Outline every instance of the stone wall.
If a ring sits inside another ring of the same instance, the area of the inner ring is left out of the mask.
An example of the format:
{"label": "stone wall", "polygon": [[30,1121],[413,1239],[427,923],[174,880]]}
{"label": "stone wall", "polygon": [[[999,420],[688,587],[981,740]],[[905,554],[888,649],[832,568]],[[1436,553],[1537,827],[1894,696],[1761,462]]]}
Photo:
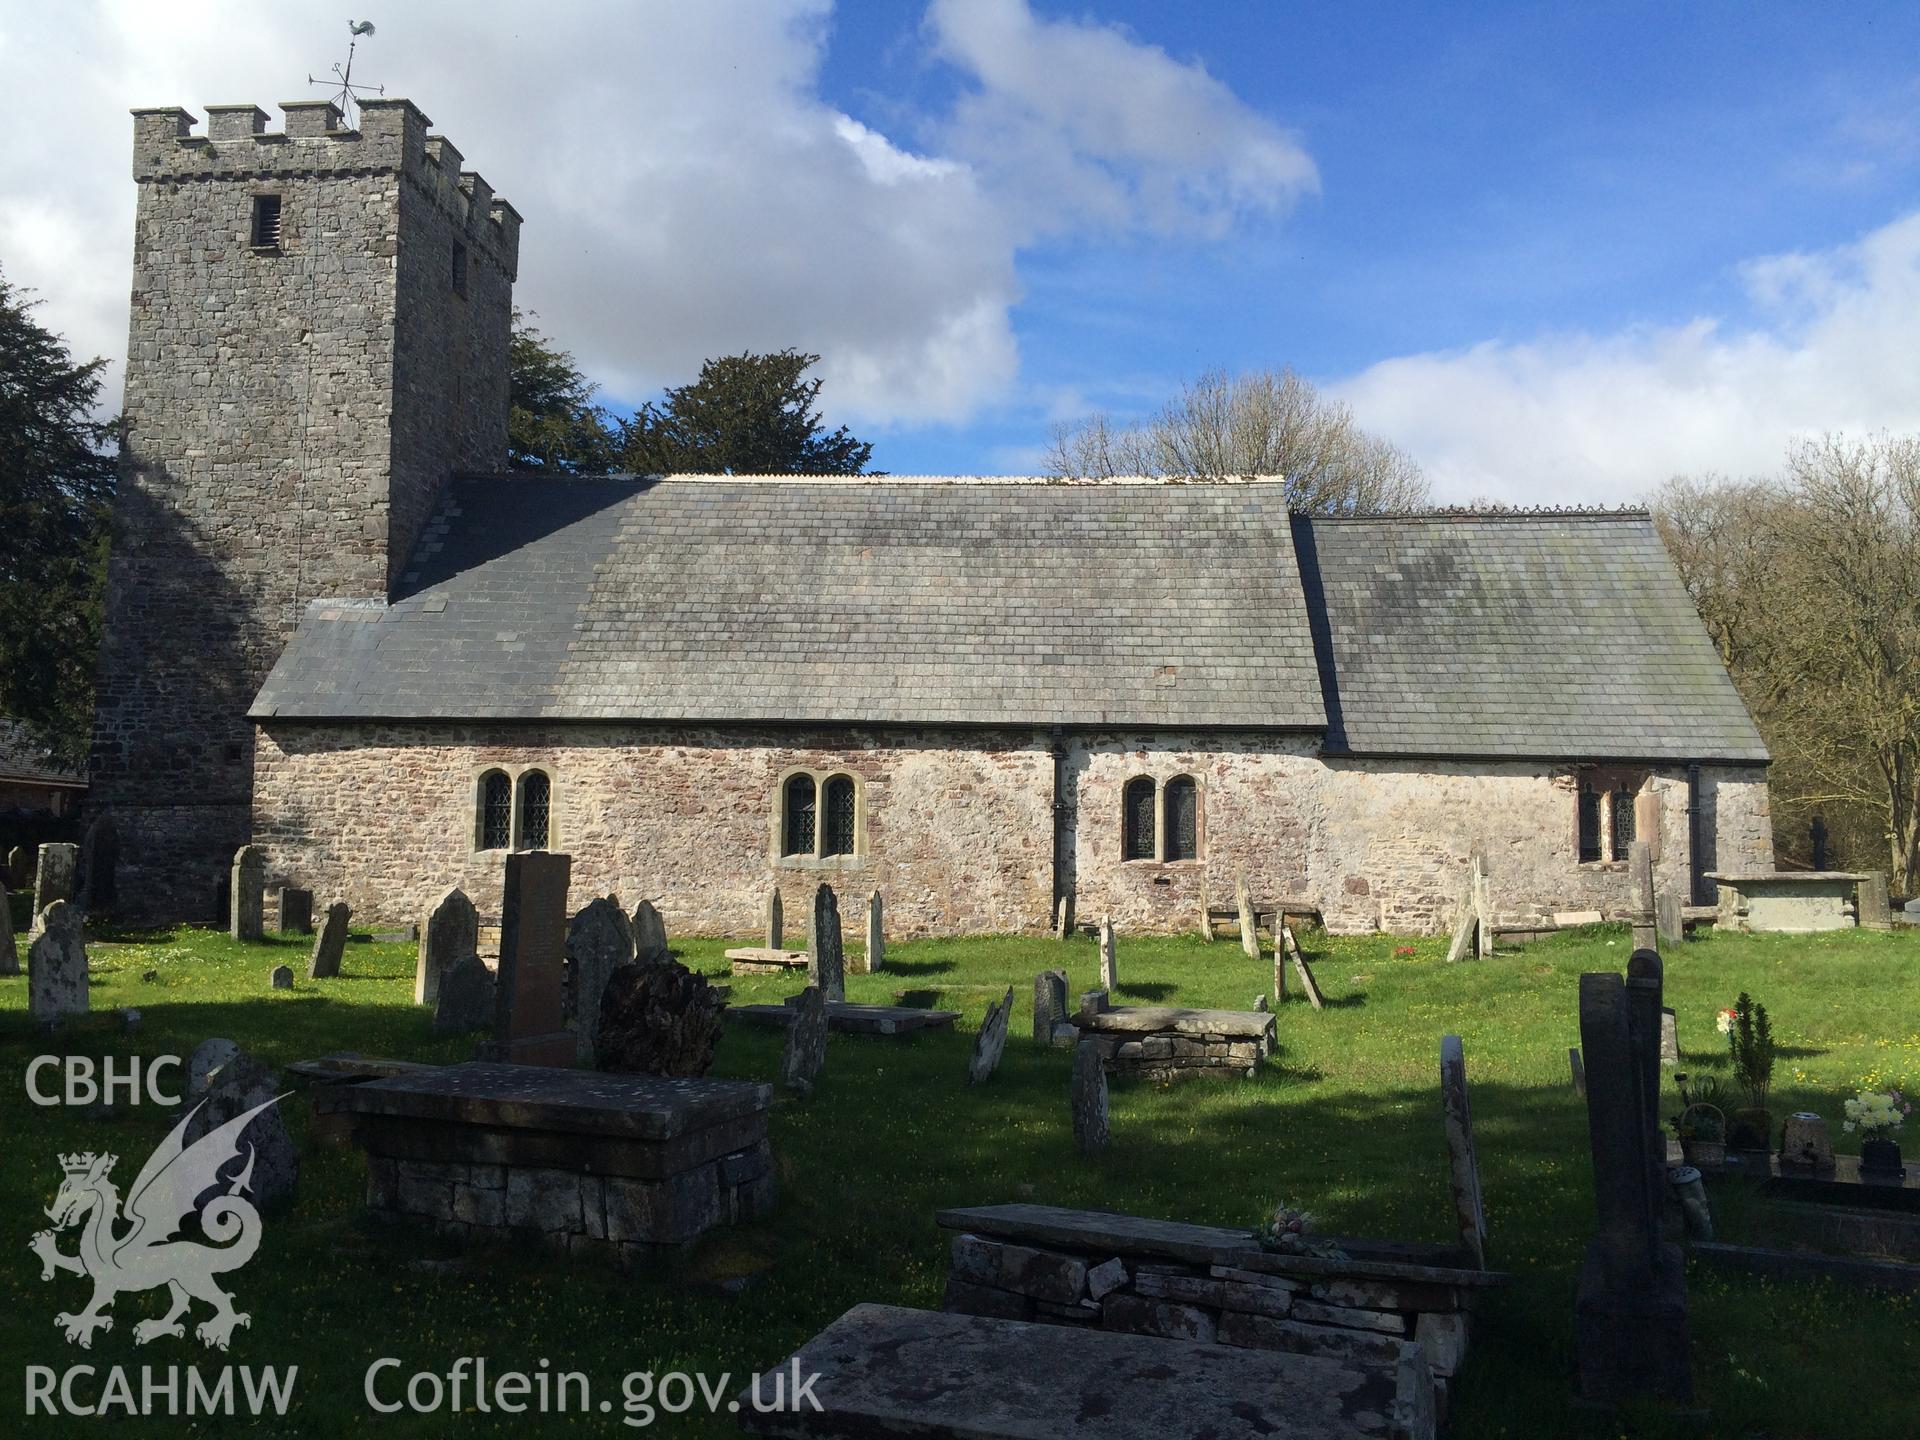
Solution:
{"label": "stone wall", "polygon": [[[253,835],[268,853],[270,883],[303,884],[372,918],[413,920],[449,885],[460,884],[486,913],[497,913],[504,852],[476,850],[475,793],[485,771],[544,768],[553,780],[552,847],[573,855],[575,900],[611,891],[629,905],[652,898],[674,934],[758,934],[768,887],[779,884],[791,934],[803,934],[815,884],[831,881],[850,916],[870,889],[885,892],[890,935],[1039,932],[1050,923],[1053,761],[1045,731],[782,730],[580,725],[572,727],[268,722],[257,745]],[[1403,763],[1320,760],[1306,738],[1086,734],[1068,738],[1069,868],[1081,920],[1111,913],[1122,933],[1196,929],[1203,889],[1225,903],[1242,868],[1258,898],[1317,895],[1335,931],[1432,932],[1448,923],[1473,843],[1487,847],[1497,913],[1518,922],[1565,908],[1625,909],[1631,901],[1626,865],[1576,863],[1574,770],[1519,761]],[[796,768],[858,777],[864,829],[856,854],[816,861],[779,858],[776,819],[781,780]],[[1168,863],[1121,860],[1120,793],[1130,775],[1194,775],[1201,791],[1201,859]],[[1756,768],[1706,768],[1715,854],[1706,869],[1771,863],[1764,773]],[[1688,871],[1684,767],[1659,767],[1648,782],[1662,796],[1661,883],[1684,888]]]}

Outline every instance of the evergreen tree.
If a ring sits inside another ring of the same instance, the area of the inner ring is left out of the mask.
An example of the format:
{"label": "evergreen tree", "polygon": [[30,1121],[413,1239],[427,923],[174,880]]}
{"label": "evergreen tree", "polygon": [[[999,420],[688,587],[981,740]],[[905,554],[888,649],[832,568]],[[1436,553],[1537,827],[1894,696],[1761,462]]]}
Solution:
{"label": "evergreen tree", "polygon": [[558,349],[518,310],[514,311],[510,358],[509,464],[514,470],[559,471],[583,474],[604,474],[613,468],[617,456],[616,440],[604,411],[592,403],[596,387],[580,373],[571,354]]}
{"label": "evergreen tree", "polygon": [[826,433],[814,405],[822,382],[802,377],[821,357],[789,349],[766,355],[747,353],[705,361],[694,383],[668,390],[662,403],[649,402],[621,427],[621,466],[634,473],[820,474],[857,475],[867,467],[872,447],[841,427]]}

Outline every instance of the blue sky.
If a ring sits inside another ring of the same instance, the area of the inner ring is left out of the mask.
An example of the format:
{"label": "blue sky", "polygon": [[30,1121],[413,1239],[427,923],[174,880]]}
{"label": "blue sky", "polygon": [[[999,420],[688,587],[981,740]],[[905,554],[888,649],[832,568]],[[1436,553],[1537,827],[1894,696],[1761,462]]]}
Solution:
{"label": "blue sky", "polygon": [[[418,0],[373,14],[360,72],[415,100],[527,219],[517,296],[622,406],[691,376],[703,356],[791,344],[822,352],[828,417],[876,441],[875,464],[896,472],[1016,473],[1035,466],[1050,426],[1103,408],[1124,419],[1146,413],[1202,369],[1295,365],[1425,465],[1440,499],[1619,503],[1677,472],[1767,470],[1797,437],[1920,425],[1920,12],[1916,5],[1053,5],[1041,0],[712,0],[704,5]],[[133,188],[127,178],[128,106],[292,99],[344,49],[344,20],[329,3],[96,1],[0,9],[0,54],[42,142],[0,152],[0,263],[84,353],[124,349]]]}

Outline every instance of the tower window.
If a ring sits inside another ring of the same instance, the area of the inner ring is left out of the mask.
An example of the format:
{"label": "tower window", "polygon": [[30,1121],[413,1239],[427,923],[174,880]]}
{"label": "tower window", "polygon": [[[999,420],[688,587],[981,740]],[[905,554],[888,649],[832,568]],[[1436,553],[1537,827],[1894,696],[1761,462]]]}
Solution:
{"label": "tower window", "polygon": [[278,249],[281,243],[282,196],[275,194],[261,194],[253,197],[253,202],[250,244],[257,249]]}
{"label": "tower window", "polygon": [[455,243],[452,250],[452,266],[451,277],[453,291],[464,296],[467,292],[467,251],[464,245]]}

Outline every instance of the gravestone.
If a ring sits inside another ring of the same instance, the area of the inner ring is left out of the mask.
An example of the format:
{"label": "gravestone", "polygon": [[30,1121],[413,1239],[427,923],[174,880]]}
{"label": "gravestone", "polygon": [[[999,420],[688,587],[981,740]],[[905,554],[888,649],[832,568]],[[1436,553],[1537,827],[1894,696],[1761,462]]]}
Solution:
{"label": "gravestone", "polygon": [[884,910],[881,892],[876,888],[869,896],[866,919],[866,956],[865,961],[867,973],[877,973],[883,968],[885,943],[884,938]]}
{"label": "gravestone", "polygon": [[1480,845],[1470,847],[1467,869],[1462,883],[1455,921],[1446,958],[1447,963],[1455,963],[1471,955],[1481,959],[1492,954],[1490,895],[1485,855]]}
{"label": "gravestone", "polygon": [[1823,818],[1817,815],[1811,820],[1810,833],[1811,869],[1817,872],[1824,872],[1830,868],[1829,832]]}
{"label": "gravestone", "polygon": [[1074,911],[1073,899],[1071,895],[1062,895],[1057,899],[1054,919],[1056,938],[1061,941],[1067,941],[1073,933]]}
{"label": "gravestone", "polygon": [[422,924],[417,956],[413,1003],[437,1007],[440,984],[447,970],[458,961],[478,953],[478,914],[471,901],[459,887],[450,887],[435,903]]}
{"label": "gravestone", "polygon": [[1663,947],[1678,947],[1684,940],[1684,921],[1681,901],[1678,893],[1668,891],[1657,893],[1655,905],[1655,927],[1659,943]]}
{"label": "gravestone", "polygon": [[1486,1269],[1485,1244],[1487,1231],[1461,1037],[1449,1034],[1441,1039],[1440,1068],[1444,1124],[1449,1156],[1449,1180],[1459,1237],[1475,1268]]}
{"label": "gravestone", "polygon": [[21,972],[7,884],[0,882],[0,976],[17,976]]}
{"label": "gravestone", "polygon": [[1118,989],[1117,970],[1117,950],[1115,930],[1110,917],[1103,917],[1099,933],[1099,976],[1101,988],[1110,992]]}
{"label": "gravestone", "polygon": [[[182,1139],[187,1146],[252,1110],[260,1110],[238,1135],[239,1149],[247,1158],[244,1166],[232,1165],[232,1173],[247,1175],[244,1191],[262,1208],[275,1207],[291,1200],[299,1178],[298,1152],[275,1100],[283,1095],[279,1075],[263,1063],[238,1048],[208,1072],[204,1103],[189,1117]],[[219,1187],[224,1194],[229,1187],[225,1180]]]}
{"label": "gravestone", "polygon": [[1860,927],[1877,930],[1891,930],[1892,924],[1888,879],[1886,872],[1867,872],[1857,887],[1857,922]]}
{"label": "gravestone", "polygon": [[1476,851],[1476,860],[1472,870],[1472,898],[1477,921],[1475,957],[1481,959],[1491,958],[1495,951],[1494,916],[1491,895],[1490,869],[1484,849]]}
{"label": "gravestone", "polygon": [[1244,872],[1237,872],[1235,880],[1235,894],[1243,951],[1249,958],[1257,960],[1261,954],[1257,931],[1257,924]]}
{"label": "gravestone", "polygon": [[1582,1400],[1612,1406],[1642,1394],[1679,1404],[1691,1399],[1685,1268],[1679,1247],[1662,1240],[1661,1225],[1665,1196],[1665,1144],[1658,1117],[1662,967],[1658,954],[1643,948],[1630,958],[1627,976],[1596,972],[1580,976],[1581,1051],[1588,1079],[1586,1099],[1598,1227],[1580,1270],[1576,1298],[1576,1354]]}
{"label": "gravestone", "polygon": [[117,831],[110,813],[104,812],[93,820],[84,833],[79,859],[82,907],[90,912],[111,910],[116,900],[118,847]]}
{"label": "gravestone", "polygon": [[213,1073],[240,1054],[242,1049],[231,1038],[211,1037],[199,1044],[188,1057],[185,1099],[189,1102],[197,1101],[205,1095],[210,1085]]}
{"label": "gravestone", "polygon": [[1287,1000],[1288,987],[1286,975],[1288,962],[1285,952],[1286,939],[1285,934],[1286,927],[1284,921],[1278,921],[1275,928],[1272,960],[1273,970],[1272,993],[1276,1008]]}
{"label": "gravestone", "polygon": [[52,1025],[65,1015],[84,1015],[89,1011],[88,970],[81,911],[66,900],[57,900],[39,912],[39,930],[30,947],[28,962],[28,994],[30,1018],[37,1024]]}
{"label": "gravestone", "polygon": [[340,971],[347,941],[351,911],[346,902],[336,902],[329,906],[312,948],[309,967],[309,980],[337,977]]}
{"label": "gravestone", "polygon": [[1631,879],[1633,943],[1636,950],[1657,950],[1656,903],[1651,847],[1643,840],[1634,840],[1629,847],[1629,870]]}
{"label": "gravestone", "polygon": [[794,1016],[787,1028],[781,1066],[781,1082],[784,1087],[803,1096],[810,1094],[818,1075],[824,1066],[828,1030],[824,997],[818,985],[809,984],[793,1004]]}
{"label": "gravestone", "polygon": [[1263,992],[1256,996],[1252,1009],[1257,1013],[1271,1013],[1271,1002],[1267,993]]}
{"label": "gravestone", "polygon": [[230,935],[232,939],[242,941],[260,941],[264,934],[265,855],[259,847],[250,844],[240,847],[235,853],[230,876]]}
{"label": "gravestone", "polygon": [[1568,1052],[1570,1065],[1571,1083],[1577,1097],[1584,1099],[1587,1093],[1585,1072],[1580,1050],[1576,1047],[1571,1047]]}
{"label": "gravestone", "polygon": [[1680,1059],[1677,1037],[1677,1020],[1675,1011],[1670,1007],[1663,1007],[1661,1011],[1660,1032],[1660,1060],[1663,1065],[1677,1065]]}
{"label": "gravestone", "polygon": [[488,1027],[492,1022],[495,1005],[495,981],[493,973],[476,954],[471,952],[452,961],[440,974],[434,1004],[433,1032],[438,1035],[467,1033]]}
{"label": "gravestone", "polygon": [[1013,1000],[1013,989],[1009,986],[1002,1000],[990,1005],[975,1042],[968,1069],[968,1084],[973,1085],[984,1083],[996,1069],[1004,1051]]}
{"label": "gravestone", "polygon": [[1033,1037],[1037,1044],[1052,1045],[1055,1028],[1068,1020],[1068,977],[1065,970],[1055,969],[1037,973],[1034,980]]}
{"label": "gravestone", "polygon": [[278,931],[283,934],[311,934],[313,930],[313,892],[309,889],[284,885],[278,893]]}
{"label": "gravestone", "polygon": [[1074,1053],[1070,1084],[1070,1098],[1073,1131],[1076,1144],[1082,1152],[1091,1153],[1107,1148],[1110,1134],[1107,1079],[1098,1042],[1090,1036],[1079,1041]]}
{"label": "gravestone", "polygon": [[[602,1002],[609,980],[617,968],[636,962],[636,929],[613,896],[596,898],[571,918],[565,939],[565,1017],[576,1038],[576,1054],[581,1066],[597,1068],[595,1040],[600,1028]],[[644,900],[637,914],[652,910]]]}
{"label": "gravestone", "polygon": [[47,843],[38,848],[35,876],[33,908],[36,917],[55,901],[73,901],[79,848],[71,843]]}
{"label": "gravestone", "polygon": [[1282,923],[1280,927],[1281,939],[1295,973],[1312,1007],[1317,1011],[1324,1009],[1324,999],[1309,965],[1289,926]]}
{"label": "gravestone", "polygon": [[765,949],[778,950],[783,948],[784,930],[783,904],[780,891],[777,886],[770,889],[765,908]]}
{"label": "gravestone", "polygon": [[614,970],[605,985],[592,1046],[599,1070],[677,1077],[702,1077],[710,1070],[720,1035],[725,1002],[706,978],[671,960],[649,963],[626,962]]}
{"label": "gravestone", "polygon": [[555,852],[510,853],[505,863],[499,968],[496,979],[494,1028],[487,1058],[511,1063],[565,1067],[573,1064],[578,1046],[564,1025],[564,949],[571,856]]}
{"label": "gravestone", "polygon": [[642,899],[634,910],[631,921],[635,960],[641,964],[659,964],[668,962],[671,957],[667,933],[663,918],[651,901]]}
{"label": "gravestone", "polygon": [[292,990],[294,982],[294,973],[290,965],[282,964],[274,967],[270,973],[270,982],[271,988],[279,990]]}
{"label": "gravestone", "polygon": [[17,845],[8,852],[6,863],[8,889],[23,890],[30,887],[34,878],[34,856],[25,846]]}
{"label": "gravestone", "polygon": [[843,939],[837,898],[829,885],[822,883],[817,888],[813,911],[813,933],[809,951],[808,971],[810,983],[819,988],[826,1003],[845,1002]]}

